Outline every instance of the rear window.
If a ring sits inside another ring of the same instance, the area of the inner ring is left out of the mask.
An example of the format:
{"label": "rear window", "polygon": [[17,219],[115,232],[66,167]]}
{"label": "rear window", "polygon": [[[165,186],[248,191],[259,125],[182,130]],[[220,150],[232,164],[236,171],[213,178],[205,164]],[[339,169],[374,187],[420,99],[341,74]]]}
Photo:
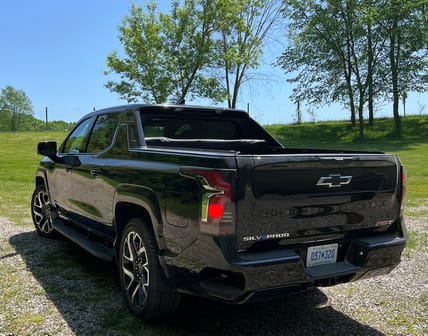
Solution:
{"label": "rear window", "polygon": [[199,150],[210,150],[233,151],[243,153],[266,153],[267,148],[283,148],[280,144],[256,122],[244,113],[210,111],[186,110],[161,110],[146,111],[141,111],[141,120],[145,145],[148,147],[164,147],[183,148]]}
{"label": "rear window", "polygon": [[160,137],[164,137],[172,139],[215,139],[230,140],[239,139],[240,137],[239,125],[232,120],[197,119],[165,118],[154,118],[144,121],[143,130],[145,138]]}

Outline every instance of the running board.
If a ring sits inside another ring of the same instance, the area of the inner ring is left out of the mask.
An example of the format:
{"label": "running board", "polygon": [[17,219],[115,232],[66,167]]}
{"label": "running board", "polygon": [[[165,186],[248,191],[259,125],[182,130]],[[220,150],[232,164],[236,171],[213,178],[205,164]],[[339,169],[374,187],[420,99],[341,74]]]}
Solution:
{"label": "running board", "polygon": [[88,252],[96,257],[109,262],[112,262],[114,259],[113,249],[107,247],[99,243],[92,241],[85,235],[76,230],[72,227],[65,224],[60,219],[56,219],[53,223],[53,228],[61,234],[70,240],[75,243]]}

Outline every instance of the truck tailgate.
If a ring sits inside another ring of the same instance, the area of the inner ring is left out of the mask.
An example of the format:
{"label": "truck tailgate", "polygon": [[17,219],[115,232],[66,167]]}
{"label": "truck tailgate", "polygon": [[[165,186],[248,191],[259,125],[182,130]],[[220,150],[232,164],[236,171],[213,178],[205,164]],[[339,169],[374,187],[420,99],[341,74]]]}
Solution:
{"label": "truck tailgate", "polygon": [[302,242],[311,242],[311,237],[317,240],[326,240],[337,235],[362,230],[384,230],[399,217],[400,203],[396,193],[399,167],[398,160],[394,155],[376,154],[309,154],[305,155],[247,155],[237,156],[240,183],[237,198],[237,230],[239,250],[245,250],[252,246],[266,248],[278,243],[282,246],[296,243],[300,238]]}

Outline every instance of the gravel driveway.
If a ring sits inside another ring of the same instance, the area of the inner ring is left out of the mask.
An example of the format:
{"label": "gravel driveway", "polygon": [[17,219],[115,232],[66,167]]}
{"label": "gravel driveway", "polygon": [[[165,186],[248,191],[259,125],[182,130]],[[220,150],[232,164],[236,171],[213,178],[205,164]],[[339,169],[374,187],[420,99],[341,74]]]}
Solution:
{"label": "gravel driveway", "polygon": [[[239,306],[234,306],[193,298],[187,298],[174,318],[157,325],[145,325],[128,313],[121,295],[118,276],[114,266],[96,260],[68,241],[53,241],[39,237],[31,226],[17,226],[5,219],[0,217],[0,335],[167,335],[379,335],[428,335],[428,246],[419,246],[403,256],[401,265],[388,275],[334,287],[315,290],[269,301]],[[415,232],[428,233],[428,217],[408,221],[408,226]]]}

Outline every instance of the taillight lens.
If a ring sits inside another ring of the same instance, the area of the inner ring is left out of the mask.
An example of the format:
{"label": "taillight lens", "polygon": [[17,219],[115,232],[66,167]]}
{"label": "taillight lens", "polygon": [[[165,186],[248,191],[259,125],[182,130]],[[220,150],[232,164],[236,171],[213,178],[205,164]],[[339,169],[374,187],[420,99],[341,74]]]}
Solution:
{"label": "taillight lens", "polygon": [[213,204],[211,201],[208,206],[208,217],[211,221],[218,220],[222,218],[224,213],[224,205],[222,204]]}
{"label": "taillight lens", "polygon": [[405,168],[402,165],[401,167],[401,197],[400,212],[400,216],[402,216],[404,212],[405,207],[406,195],[406,183],[407,177]]}
{"label": "taillight lens", "polygon": [[199,182],[202,188],[201,210],[200,227],[200,232],[218,236],[223,235],[228,235],[233,234],[235,230],[232,211],[233,209],[233,205],[231,200],[232,188],[231,183],[227,181],[225,176],[228,173],[218,170],[188,169],[182,169],[181,172],[182,175],[194,178]]}

